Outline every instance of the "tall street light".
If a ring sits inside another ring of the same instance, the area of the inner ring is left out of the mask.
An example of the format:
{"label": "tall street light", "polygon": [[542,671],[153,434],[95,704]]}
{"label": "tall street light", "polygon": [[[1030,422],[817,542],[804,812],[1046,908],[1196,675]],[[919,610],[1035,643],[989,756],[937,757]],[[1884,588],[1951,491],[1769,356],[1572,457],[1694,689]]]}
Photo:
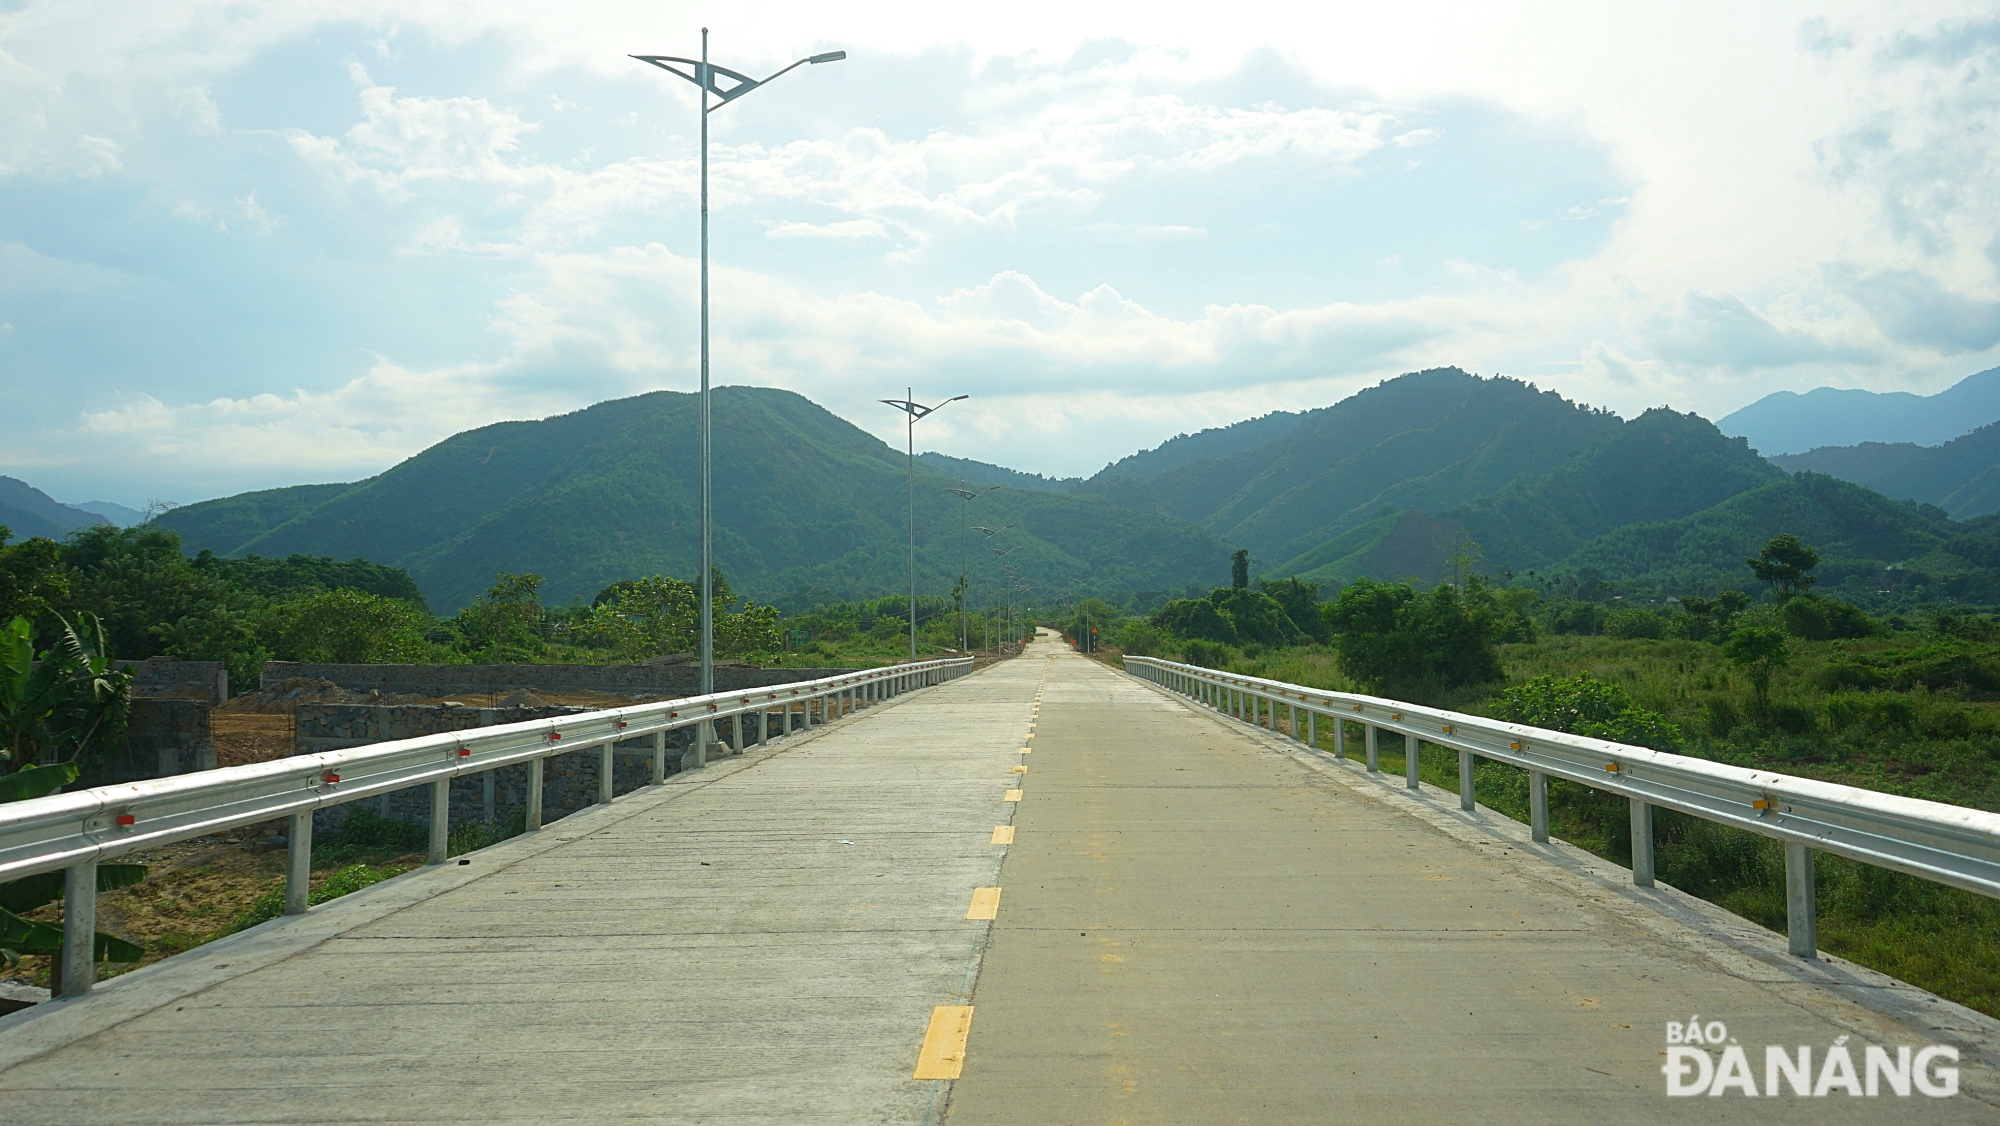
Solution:
{"label": "tall street light", "polygon": [[908,388],[905,394],[911,397],[904,400],[879,400],[884,404],[904,410],[906,414],[906,431],[909,469],[909,497],[910,529],[909,552],[909,623],[910,659],[913,663],[917,659],[916,578],[914,555],[916,526],[914,478],[914,424],[949,403],[969,398],[969,395],[958,395],[932,406],[925,406],[913,401],[913,388]]}
{"label": "tall street light", "polygon": [[983,489],[975,490],[958,487],[947,488],[946,491],[961,498],[961,571],[958,581],[958,598],[961,620],[961,651],[970,650],[965,602],[965,595],[968,583],[966,552],[966,511],[971,501],[1002,486],[995,485]]}
{"label": "tall street light", "polygon": [[[845,51],[827,52],[800,59],[760,81],[708,62],[708,28],[702,28],[702,52],[700,60],[668,56],[627,56],[670,72],[695,84],[700,90],[700,394],[701,482],[699,694],[713,693],[713,641],[711,436],[708,160],[708,114],[801,65],[834,62],[846,58]],[[720,100],[712,106],[708,103],[711,93]]]}
{"label": "tall street light", "polygon": [[[991,549],[992,537],[1006,530],[1010,530],[1013,526],[1006,526],[999,528],[991,528],[984,526],[977,526],[972,529],[981,532],[985,543]],[[985,633],[986,647],[989,651],[989,657],[994,656],[991,652],[992,630],[986,624],[990,616],[988,612],[993,608],[990,602],[987,608],[982,610],[983,626]]]}

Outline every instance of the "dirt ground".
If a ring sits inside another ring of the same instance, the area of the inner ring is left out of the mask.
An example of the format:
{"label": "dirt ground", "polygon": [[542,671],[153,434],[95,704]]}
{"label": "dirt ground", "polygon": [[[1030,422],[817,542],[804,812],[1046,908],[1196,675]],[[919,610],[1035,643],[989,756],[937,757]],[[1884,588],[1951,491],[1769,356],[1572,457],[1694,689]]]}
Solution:
{"label": "dirt ground", "polygon": [[[149,872],[142,883],[98,895],[97,928],[144,946],[147,956],[137,964],[100,964],[99,979],[114,976],[177,954],[230,933],[236,921],[259,896],[283,885],[286,850],[276,838],[280,823],[274,822],[225,834],[192,839],[121,857],[119,861],[146,864]],[[48,959],[30,956],[4,975],[7,980],[47,987],[49,974]],[[404,869],[423,863],[423,856],[368,857],[376,866]],[[61,906],[56,902],[30,913],[29,918],[60,926]],[[315,866],[312,882],[315,886],[334,869]]]}
{"label": "dirt ground", "polygon": [[217,750],[217,766],[227,767],[274,760],[292,755],[295,747],[294,717],[290,714],[273,714],[215,711],[210,715],[212,740]]}

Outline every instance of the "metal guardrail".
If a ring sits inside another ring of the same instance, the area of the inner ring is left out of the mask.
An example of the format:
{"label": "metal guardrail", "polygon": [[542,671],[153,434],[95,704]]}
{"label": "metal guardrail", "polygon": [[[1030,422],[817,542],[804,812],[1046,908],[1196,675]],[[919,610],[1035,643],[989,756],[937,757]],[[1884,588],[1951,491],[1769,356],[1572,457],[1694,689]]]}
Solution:
{"label": "metal guardrail", "polygon": [[[599,749],[599,803],[612,800],[614,744],[651,736],[652,785],[665,781],[668,732],[728,720],[733,725],[732,754],[746,745],[745,719],[754,719],[754,744],[766,743],[772,716],[780,717],[779,736],[814,727],[812,702],[821,700],[820,723],[880,700],[967,675],[973,668],[971,656],[901,665],[815,680],[432,735],[0,804],[0,882],[57,870],[66,871],[61,995],[76,996],[91,988],[97,864],[133,851],[288,817],[286,914],[306,911],[314,810],[426,784],[432,785],[429,863],[447,860],[450,781],[522,762],[528,764],[527,829],[541,827],[543,762],[549,756]],[[710,725],[694,738],[696,765],[704,764],[715,739]]]}
{"label": "metal guardrail", "polygon": [[1376,771],[1380,731],[1402,735],[1405,743],[1405,785],[1418,790],[1418,740],[1458,751],[1460,808],[1475,808],[1473,760],[1482,758],[1528,769],[1531,835],[1538,842],[1548,841],[1547,778],[1554,776],[1627,797],[1631,811],[1634,884],[1650,887],[1654,881],[1652,808],[1663,807],[1780,840],[1786,846],[1789,947],[1794,955],[1817,957],[1813,854],[1822,851],[2000,898],[2000,814],[1779,774],[1369,696],[1328,691],[1143,657],[1124,657],[1126,671],[1242,720],[1277,729],[1277,708],[1290,708],[1290,732],[1309,745],[1318,749],[1318,720],[1335,721],[1333,755],[1345,761],[1347,724],[1362,726],[1366,770]]}

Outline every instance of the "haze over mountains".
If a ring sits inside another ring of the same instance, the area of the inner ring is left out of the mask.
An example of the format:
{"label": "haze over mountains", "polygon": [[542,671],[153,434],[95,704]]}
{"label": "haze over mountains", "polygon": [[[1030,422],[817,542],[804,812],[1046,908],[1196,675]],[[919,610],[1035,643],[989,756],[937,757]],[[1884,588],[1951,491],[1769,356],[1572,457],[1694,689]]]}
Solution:
{"label": "haze over mountains", "polygon": [[1751,447],[1767,458],[1804,453],[1819,447],[1853,446],[1868,443],[1937,446],[1961,436],[1976,428],[2000,420],[2000,367],[1976,373],[1933,395],[1820,387],[1802,394],[1786,391],[1772,393],[1718,420],[1717,425],[1724,433],[1747,438]]}
{"label": "haze over mountains", "polygon": [[[1636,600],[1746,585],[1742,561],[1778,531],[1796,532],[1822,551],[1822,589],[1869,604],[1904,596],[2000,599],[2000,519],[1970,519],[2000,509],[2000,425],[1931,448],[1883,443],[1769,459],[1702,418],[1659,407],[1628,421],[1519,381],[1441,367],[1398,377],[1322,409],[1269,415],[1185,436],[1113,462],[1088,479],[1055,479],[930,452],[917,458],[919,591],[943,595],[960,571],[960,522],[1003,530],[992,539],[1037,603],[1084,594],[1154,599],[1222,581],[1231,549],[1249,547],[1256,573],[1339,583],[1360,576],[1438,582],[1468,552],[1486,573],[1587,585],[1607,582]],[[542,573],[551,602],[585,599],[622,577],[695,572],[698,478],[694,396],[661,391],[539,421],[505,423],[464,432],[365,481],[266,490],[185,506],[159,518],[189,549],[226,555],[357,557],[408,569],[433,607],[447,612],[473,599],[500,571]],[[716,391],[717,561],[742,591],[787,607],[902,590],[907,562],[907,456],[794,393],[730,386]],[[974,605],[1007,580],[978,532],[964,539]],[[964,507],[949,489],[998,486]]]}

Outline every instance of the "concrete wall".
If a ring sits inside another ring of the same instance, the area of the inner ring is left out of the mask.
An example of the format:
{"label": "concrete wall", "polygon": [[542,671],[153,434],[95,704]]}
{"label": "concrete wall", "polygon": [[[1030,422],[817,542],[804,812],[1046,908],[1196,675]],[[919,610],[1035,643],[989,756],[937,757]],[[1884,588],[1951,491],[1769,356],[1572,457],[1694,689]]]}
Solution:
{"label": "concrete wall", "polygon": [[151,698],[141,697],[132,699],[124,743],[109,752],[86,763],[79,781],[84,786],[100,786],[215,768],[217,755],[211,739],[210,706],[209,701],[171,697]]}
{"label": "concrete wall", "polygon": [[133,675],[133,697],[179,696],[205,699],[212,705],[219,705],[229,698],[228,673],[222,662],[176,661],[160,656],[140,661],[117,661],[117,666]]}
{"label": "concrete wall", "polygon": [[[592,691],[666,699],[697,694],[698,669],[690,665],[580,665],[534,664],[475,665],[317,664],[272,661],[265,664],[260,681],[265,689],[290,678],[322,678],[350,691],[446,697],[459,693],[505,693],[520,689],[545,692]],[[731,691],[794,683],[856,671],[849,669],[768,669],[718,665],[714,670],[717,691]]]}
{"label": "concrete wall", "polygon": [[[589,709],[562,706],[494,708],[450,707],[439,705],[381,705],[302,703],[296,708],[298,753],[312,753],[422,735],[579,713]],[[454,780],[451,787],[451,819],[454,826],[481,821],[504,821],[525,804],[528,770],[524,763]],[[544,759],[544,823],[597,803],[600,754],[594,745]],[[371,805],[384,817],[427,825],[430,811],[430,787],[422,786],[316,812],[315,832],[334,829],[354,805]],[[651,775],[651,736],[620,742],[614,749],[614,793],[624,793],[647,784]],[[668,772],[676,773],[693,753],[691,728],[669,733]],[[716,735],[728,743],[734,726],[723,722]],[[746,720],[744,743],[755,743],[755,725]],[[768,734],[777,736],[780,721],[774,717]]]}

